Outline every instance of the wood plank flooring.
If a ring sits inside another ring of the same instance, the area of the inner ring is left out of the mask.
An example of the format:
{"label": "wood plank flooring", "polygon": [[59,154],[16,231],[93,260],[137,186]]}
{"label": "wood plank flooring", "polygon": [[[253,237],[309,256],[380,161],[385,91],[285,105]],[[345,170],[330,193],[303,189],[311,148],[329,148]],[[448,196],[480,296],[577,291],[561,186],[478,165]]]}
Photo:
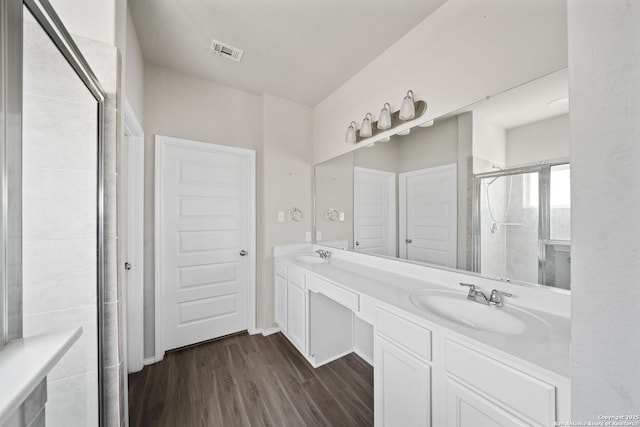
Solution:
{"label": "wood plank flooring", "polygon": [[140,372],[129,375],[129,411],[131,427],[162,426],[198,427],[205,426],[291,426],[295,427],[318,426],[373,426],[373,368],[353,353],[315,370],[280,332],[266,337],[244,333],[167,353],[163,361],[146,367]]}

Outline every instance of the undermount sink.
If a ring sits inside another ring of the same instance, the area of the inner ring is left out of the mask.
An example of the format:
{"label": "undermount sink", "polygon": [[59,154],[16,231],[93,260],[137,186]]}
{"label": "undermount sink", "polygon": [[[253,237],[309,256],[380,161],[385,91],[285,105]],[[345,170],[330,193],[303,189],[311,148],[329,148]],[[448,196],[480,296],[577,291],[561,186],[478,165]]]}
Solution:
{"label": "undermount sink", "polygon": [[481,304],[467,299],[467,294],[445,291],[422,291],[410,295],[411,304],[428,313],[476,330],[509,335],[520,335],[526,331],[531,322],[540,322],[547,324],[543,320],[525,311],[512,307],[498,307]]}
{"label": "undermount sink", "polygon": [[317,255],[306,254],[304,255],[298,255],[294,257],[295,260],[300,262],[314,264],[318,264],[323,263],[326,261],[324,259]]}

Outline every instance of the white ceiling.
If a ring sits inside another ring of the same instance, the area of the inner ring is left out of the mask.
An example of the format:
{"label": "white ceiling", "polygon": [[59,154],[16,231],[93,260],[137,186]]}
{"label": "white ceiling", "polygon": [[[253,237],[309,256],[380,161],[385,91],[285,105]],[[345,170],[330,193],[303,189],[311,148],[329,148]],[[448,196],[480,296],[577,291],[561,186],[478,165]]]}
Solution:
{"label": "white ceiling", "polygon": [[[399,2],[382,0],[128,0],[145,61],[258,94],[266,93],[311,106],[316,105],[443,4],[447,0],[403,0]],[[211,54],[209,50],[211,38],[244,50],[244,57],[240,63]]]}
{"label": "white ceiling", "polygon": [[[568,70],[564,69],[509,90],[471,107],[467,110],[473,110],[495,124],[507,129],[569,113]],[[567,100],[564,103],[558,100]]]}

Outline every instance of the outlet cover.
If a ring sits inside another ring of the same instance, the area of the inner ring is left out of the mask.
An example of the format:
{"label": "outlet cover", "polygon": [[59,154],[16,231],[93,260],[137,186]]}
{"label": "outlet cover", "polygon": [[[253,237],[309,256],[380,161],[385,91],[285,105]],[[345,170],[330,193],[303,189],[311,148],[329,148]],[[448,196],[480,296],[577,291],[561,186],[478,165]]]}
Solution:
{"label": "outlet cover", "polygon": [[311,242],[311,232],[307,231],[309,232],[305,232],[305,241],[307,242]]}
{"label": "outlet cover", "polygon": [[339,215],[339,221],[344,221],[345,219],[345,214],[344,212],[340,212]]}
{"label": "outlet cover", "polygon": [[278,222],[285,222],[285,216],[284,211],[279,211],[278,214]]}
{"label": "outlet cover", "polygon": [[322,241],[322,232],[320,231],[316,231],[316,240],[317,242]]}

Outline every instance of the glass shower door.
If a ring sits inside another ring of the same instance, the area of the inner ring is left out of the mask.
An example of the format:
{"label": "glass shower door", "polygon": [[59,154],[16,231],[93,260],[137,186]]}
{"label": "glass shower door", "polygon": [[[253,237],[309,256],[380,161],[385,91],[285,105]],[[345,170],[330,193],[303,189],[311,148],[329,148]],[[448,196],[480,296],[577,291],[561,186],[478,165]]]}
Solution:
{"label": "glass shower door", "polygon": [[23,336],[30,336],[83,326],[82,336],[47,376],[46,425],[51,426],[98,426],[100,417],[99,410],[100,393],[99,332],[100,299],[98,276],[99,256],[98,197],[100,186],[98,162],[99,146],[100,105],[62,53],[28,9],[24,6],[23,15],[23,248]]}
{"label": "glass shower door", "polygon": [[539,239],[539,214],[538,205],[539,197],[538,186],[539,176],[538,172],[528,172],[481,178],[480,183],[480,207],[479,211],[480,255],[480,273],[487,276],[536,283],[538,279]]}

